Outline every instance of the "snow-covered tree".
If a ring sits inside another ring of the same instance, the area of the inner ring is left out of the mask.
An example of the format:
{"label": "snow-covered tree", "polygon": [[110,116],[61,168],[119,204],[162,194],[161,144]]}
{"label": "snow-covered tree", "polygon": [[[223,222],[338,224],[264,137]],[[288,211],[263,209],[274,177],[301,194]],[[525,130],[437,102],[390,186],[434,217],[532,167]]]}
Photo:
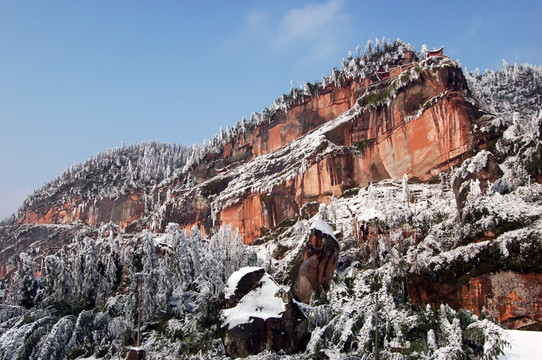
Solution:
{"label": "snow-covered tree", "polygon": [[188,240],[190,248],[191,261],[193,269],[193,278],[198,284],[203,276],[204,249],[203,239],[200,230],[195,226],[190,230],[190,235]]}
{"label": "snow-covered tree", "polygon": [[19,301],[21,305],[27,308],[31,308],[34,304],[34,300],[37,293],[38,287],[38,283],[35,277],[34,269],[31,257],[26,253],[21,253],[19,257],[20,259],[19,268],[17,274],[19,278],[15,279],[20,281],[20,296]]}
{"label": "snow-covered tree", "polygon": [[99,255],[99,261],[100,265],[103,270],[103,280],[100,287],[102,292],[102,296],[106,297],[117,289],[121,282],[123,269],[123,261],[120,254],[119,243],[121,236],[115,237],[112,230],[109,236],[101,245]]}
{"label": "snow-covered tree", "polygon": [[50,255],[45,257],[43,261],[42,280],[42,284],[44,287],[46,298],[45,303],[63,303],[70,307],[73,301],[73,281],[70,270],[62,259],[55,255]]}
{"label": "snow-covered tree", "polygon": [[133,274],[134,278],[134,284],[138,284],[142,281],[142,321],[149,321],[162,310],[167,309],[168,304],[161,303],[159,300],[160,295],[165,295],[160,293],[160,290],[167,291],[170,289],[159,289],[160,272],[159,265],[152,234],[148,231],[144,231],[141,238],[142,256],[141,260],[142,264],[142,268],[141,272],[137,274]]}
{"label": "snow-covered tree", "polygon": [[170,266],[169,268],[171,272],[173,287],[173,292],[175,296],[179,296],[190,287],[193,281],[192,275],[193,271],[192,259],[191,258],[189,243],[185,233],[181,231],[178,225],[170,223],[166,229],[166,234],[168,235],[172,250],[169,256],[170,260]]}

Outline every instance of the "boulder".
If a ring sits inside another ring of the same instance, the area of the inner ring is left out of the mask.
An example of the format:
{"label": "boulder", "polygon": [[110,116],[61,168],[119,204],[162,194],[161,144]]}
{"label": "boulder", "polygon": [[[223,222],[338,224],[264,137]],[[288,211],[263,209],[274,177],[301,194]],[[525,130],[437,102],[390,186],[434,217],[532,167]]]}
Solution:
{"label": "boulder", "polygon": [[131,348],[128,353],[126,360],[145,360],[146,358],[146,351],[142,348]]}
{"label": "boulder", "polygon": [[307,322],[306,318],[287,290],[279,286],[262,268],[252,267],[247,267],[241,269],[230,276],[224,294],[225,298],[223,308],[220,312],[220,333],[227,354],[232,357],[244,357],[267,350],[276,352],[282,351],[288,354],[303,351],[307,340]]}
{"label": "boulder", "polygon": [[265,270],[260,267],[245,267],[232,274],[228,280],[224,293],[225,299],[225,307],[228,308],[234,306],[235,304],[252,290],[255,289],[262,278],[265,274]]}

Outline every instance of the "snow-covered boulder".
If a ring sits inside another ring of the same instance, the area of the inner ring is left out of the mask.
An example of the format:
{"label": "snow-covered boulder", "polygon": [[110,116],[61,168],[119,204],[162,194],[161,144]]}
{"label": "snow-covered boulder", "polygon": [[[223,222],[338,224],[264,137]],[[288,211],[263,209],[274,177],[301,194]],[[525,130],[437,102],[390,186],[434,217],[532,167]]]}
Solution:
{"label": "snow-covered boulder", "polygon": [[265,270],[260,267],[250,267],[246,266],[233,273],[229,278],[224,289],[225,307],[228,308],[237,303],[242,298],[255,288],[265,274]]}
{"label": "snow-covered boulder", "polygon": [[227,354],[233,357],[244,357],[266,350],[293,353],[303,350],[306,343],[307,319],[292,298],[288,290],[278,285],[262,268],[254,267],[245,267],[232,274],[228,280],[224,293],[225,298],[224,307],[220,313],[220,331]]}

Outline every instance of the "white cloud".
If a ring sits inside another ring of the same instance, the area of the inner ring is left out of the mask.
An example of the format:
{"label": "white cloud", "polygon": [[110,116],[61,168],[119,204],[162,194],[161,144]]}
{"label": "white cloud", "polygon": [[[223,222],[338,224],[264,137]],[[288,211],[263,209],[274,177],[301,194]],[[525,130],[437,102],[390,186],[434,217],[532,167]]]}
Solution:
{"label": "white cloud", "polygon": [[347,21],[347,15],[342,13],[344,1],[330,0],[328,2],[315,5],[311,4],[301,8],[289,10],[282,18],[279,23],[278,28],[273,39],[276,46],[281,47],[294,45],[300,41],[315,41],[323,37],[337,35],[335,29],[342,26],[342,22]]}
{"label": "white cloud", "polygon": [[280,15],[272,14],[257,10],[251,10],[246,17],[246,25],[251,36],[256,35],[276,51],[287,51],[293,49],[305,48],[311,56],[329,55],[341,44],[342,38],[349,23],[350,17],[345,10],[345,0],[329,0],[323,3],[308,4],[300,8],[293,8]]}
{"label": "white cloud", "polygon": [[246,18],[246,21],[249,28],[253,30],[258,29],[265,29],[267,25],[267,16],[264,12],[257,10],[252,9],[249,13]]}

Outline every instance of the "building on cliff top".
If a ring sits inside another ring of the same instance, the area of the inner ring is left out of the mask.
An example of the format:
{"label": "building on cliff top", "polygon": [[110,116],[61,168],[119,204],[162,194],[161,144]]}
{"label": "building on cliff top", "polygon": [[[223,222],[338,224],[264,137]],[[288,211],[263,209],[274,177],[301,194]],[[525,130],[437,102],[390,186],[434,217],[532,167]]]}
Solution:
{"label": "building on cliff top", "polygon": [[438,56],[443,56],[443,51],[444,47],[442,45],[440,48],[431,50],[427,50],[426,55],[427,57]]}

